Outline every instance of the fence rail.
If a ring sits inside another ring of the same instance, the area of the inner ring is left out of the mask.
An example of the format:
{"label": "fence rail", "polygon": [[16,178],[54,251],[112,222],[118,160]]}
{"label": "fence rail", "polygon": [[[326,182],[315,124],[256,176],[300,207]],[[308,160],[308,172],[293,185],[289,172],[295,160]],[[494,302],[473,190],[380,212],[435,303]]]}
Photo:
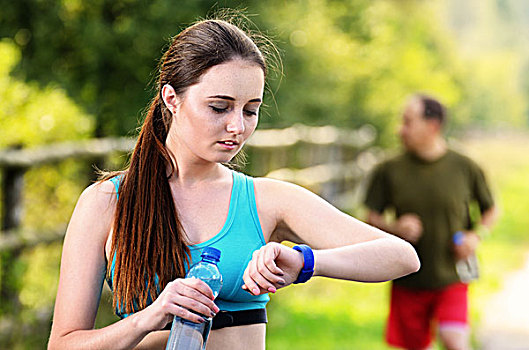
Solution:
{"label": "fence rail", "polygon": [[[368,126],[353,130],[344,130],[329,126],[313,127],[295,125],[285,129],[257,130],[245,147],[249,159],[243,170],[250,175],[263,176],[294,182],[310,189],[342,209],[354,201],[355,192],[362,177],[377,160],[369,148],[376,136],[373,128]],[[129,138],[104,138],[60,143],[27,149],[10,149],[0,150],[0,168],[2,179],[2,223],[0,233],[0,253],[8,252],[1,263],[0,295],[3,302],[19,305],[17,291],[11,288],[7,280],[13,277],[12,264],[23,251],[41,244],[47,244],[63,240],[65,225],[54,230],[43,231],[22,229],[22,222],[24,203],[24,177],[28,170],[39,166],[58,163],[70,159],[85,159],[92,160],[103,159],[115,153],[131,153],[136,141]],[[14,332],[16,325],[3,315],[0,316],[0,341]],[[20,328],[25,333],[29,328],[25,326]]]}
{"label": "fence rail", "polygon": [[[289,181],[305,186],[320,194],[320,185],[344,181],[356,181],[369,166],[357,160],[364,150],[371,145],[375,137],[375,133],[372,127],[367,126],[354,130],[343,130],[331,126],[311,127],[298,124],[284,129],[257,130],[247,144],[251,159],[246,169],[251,173]],[[115,152],[127,153],[132,151],[136,140],[124,138],[106,138],[57,143],[31,149],[6,149],[0,151],[0,165],[3,180],[2,231],[0,231],[0,250],[19,248],[38,242],[39,233],[34,232],[25,232],[20,230],[23,208],[24,175],[28,169],[69,159],[94,159],[106,157]],[[300,151],[296,154],[297,160],[289,160],[284,154],[301,144]],[[302,169],[294,169],[288,166],[295,163],[302,164]],[[327,191],[327,199],[332,200],[337,191],[331,194]],[[344,149],[352,150],[349,156],[344,155]],[[313,147],[320,147],[319,158]],[[61,236],[57,233],[47,235],[52,237]]]}
{"label": "fence rail", "polygon": [[102,139],[81,140],[73,142],[65,142],[42,146],[32,149],[8,149],[0,152],[0,168],[29,168],[60,161],[71,158],[97,158],[104,157],[113,152],[127,152],[133,149],[135,141],[129,138],[100,138]]}

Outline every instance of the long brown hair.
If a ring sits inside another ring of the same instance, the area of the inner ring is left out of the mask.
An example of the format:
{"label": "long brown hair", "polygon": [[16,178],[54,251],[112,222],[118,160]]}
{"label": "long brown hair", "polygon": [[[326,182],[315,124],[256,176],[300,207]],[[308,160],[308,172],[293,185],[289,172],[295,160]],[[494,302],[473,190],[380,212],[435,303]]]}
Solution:
{"label": "long brown hair", "polygon": [[203,20],[185,29],[173,39],[170,46],[162,57],[156,89],[157,93],[148,110],[127,170],[121,174],[119,193],[114,222],[111,254],[107,268],[107,277],[110,277],[112,262],[115,256],[114,275],[112,282],[114,290],[113,306],[128,314],[146,308],[149,296],[154,300],[170,281],[185,275],[185,268],[189,263],[189,250],[184,231],[174,204],[168,180],[177,171],[178,167],[165,144],[173,117],[161,99],[161,88],[166,84],[170,84],[178,94],[183,94],[189,86],[197,83],[206,70],[216,65],[238,58],[251,61],[260,66],[266,74],[266,64],[261,52],[249,36],[236,26],[222,20]]}

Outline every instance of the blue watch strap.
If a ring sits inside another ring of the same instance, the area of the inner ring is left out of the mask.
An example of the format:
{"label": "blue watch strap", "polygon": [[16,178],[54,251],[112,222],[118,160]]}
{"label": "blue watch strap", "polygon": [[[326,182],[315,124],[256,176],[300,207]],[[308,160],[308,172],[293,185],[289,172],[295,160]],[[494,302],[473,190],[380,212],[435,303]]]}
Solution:
{"label": "blue watch strap", "polygon": [[304,258],[304,265],[299,274],[297,278],[293,283],[296,284],[300,283],[304,283],[310,279],[313,275],[314,271],[314,255],[312,249],[308,246],[303,244],[301,245],[297,245],[293,247],[293,249],[302,253]]}

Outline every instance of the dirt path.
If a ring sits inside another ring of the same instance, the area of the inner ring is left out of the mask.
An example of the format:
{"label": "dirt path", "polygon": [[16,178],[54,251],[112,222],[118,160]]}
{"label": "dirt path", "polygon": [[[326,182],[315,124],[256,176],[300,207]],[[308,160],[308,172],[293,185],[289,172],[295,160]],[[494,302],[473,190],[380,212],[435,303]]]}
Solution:
{"label": "dirt path", "polygon": [[524,267],[520,270],[507,275],[504,281],[502,289],[490,299],[483,311],[482,322],[477,333],[481,345],[480,350],[529,350],[529,253],[526,257]]}

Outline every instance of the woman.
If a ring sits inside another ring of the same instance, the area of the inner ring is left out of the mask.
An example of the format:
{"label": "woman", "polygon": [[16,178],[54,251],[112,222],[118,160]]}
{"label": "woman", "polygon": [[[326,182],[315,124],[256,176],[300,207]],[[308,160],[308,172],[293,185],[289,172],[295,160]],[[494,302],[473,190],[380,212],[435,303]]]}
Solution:
{"label": "woman", "polygon": [[[166,329],[174,315],[196,322],[205,321],[196,314],[216,316],[207,349],[265,349],[265,310],[269,292],[310,278],[312,266],[314,275],[361,281],[386,281],[418,270],[419,262],[414,250],[409,244],[342,213],[317,196],[295,185],[264,178],[251,178],[223,166],[235,156],[256,128],[262,99],[266,72],[265,60],[254,42],[240,29],[224,21],[206,20],[192,25],[176,36],[162,60],[157,95],[150,106],[128,169],[120,174],[88,187],[82,194],[74,211],[65,237],[53,324],[49,344],[49,349],[124,348],[164,348],[169,333]],[[220,267],[224,280],[223,288],[215,302],[210,287],[198,280],[183,278],[190,261],[196,261],[205,246],[213,246],[222,250]],[[105,276],[114,294],[114,305],[121,320],[101,329],[93,329],[102,286]],[[284,240],[309,245],[296,250],[280,244]],[[315,264],[310,264],[311,253]]]}

